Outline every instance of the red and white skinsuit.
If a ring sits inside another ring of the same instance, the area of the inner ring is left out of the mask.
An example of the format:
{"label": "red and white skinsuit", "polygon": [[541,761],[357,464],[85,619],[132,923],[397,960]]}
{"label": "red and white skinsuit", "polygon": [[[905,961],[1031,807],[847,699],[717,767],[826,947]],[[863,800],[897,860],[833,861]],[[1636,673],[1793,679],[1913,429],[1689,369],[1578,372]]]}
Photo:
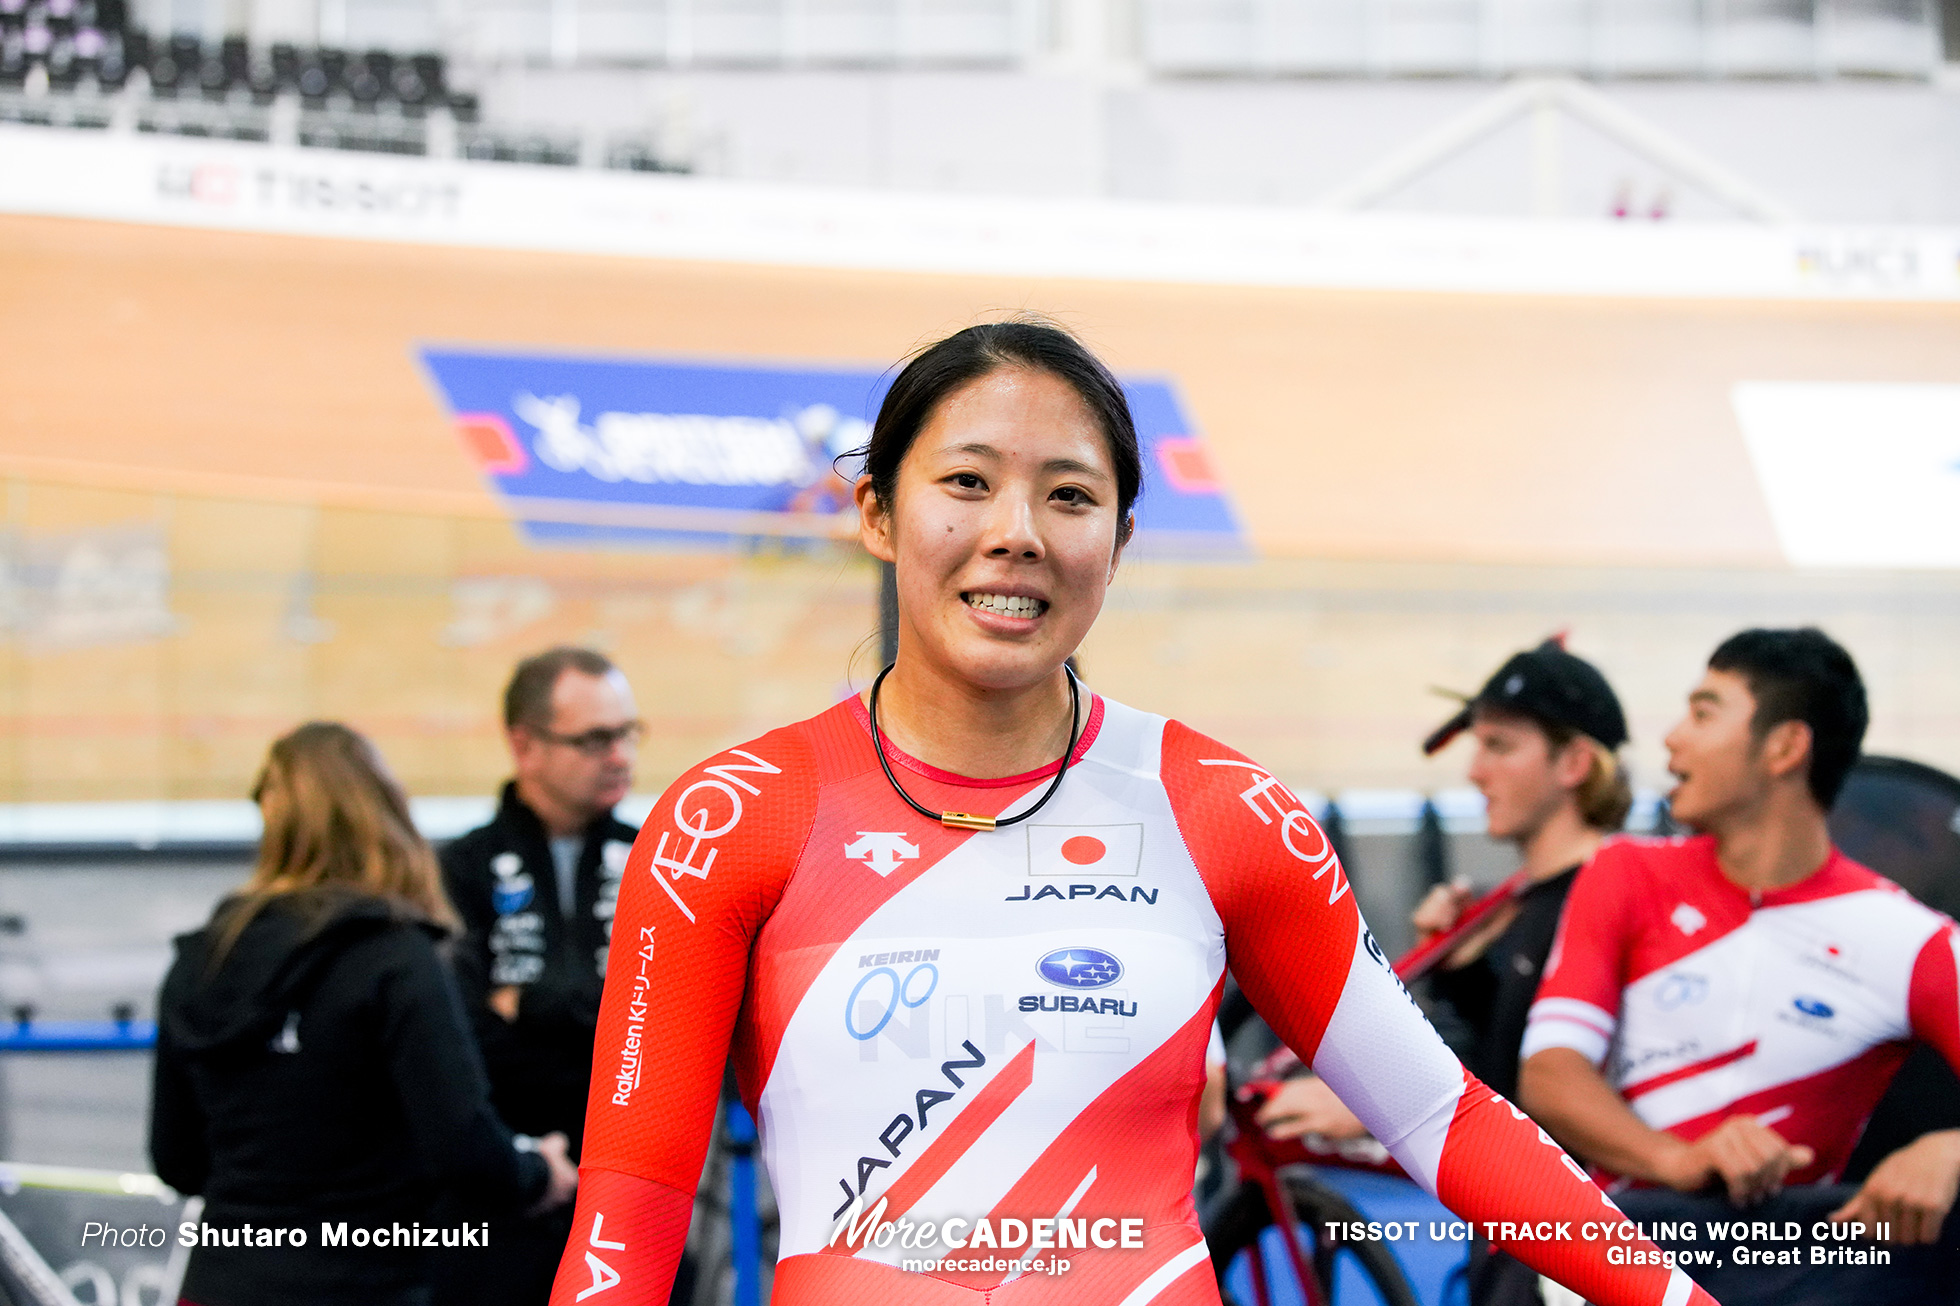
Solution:
{"label": "red and white skinsuit", "polygon": [[1572,1048],[1596,1064],[1646,1125],[1693,1142],[1736,1114],[1751,1114],[1789,1141],[1813,1147],[1815,1162],[1789,1175],[1793,1184],[1834,1181],[1913,1040],[1929,1043],[1960,1071],[1960,935],[1952,922],[1835,849],[1820,869],[1795,885],[1753,895],[1723,875],[1711,836],[1680,840],[1626,839],[1610,842],[1575,880],[1523,1042],[1522,1057],[1553,1047]]}
{"label": "red and white skinsuit", "polygon": [[[600,1024],[575,1226],[551,1303],[663,1303],[684,1242],[725,1065],[731,1053],[781,1208],[778,1306],[838,1303],[1168,1306],[1219,1301],[1190,1195],[1206,1045],[1227,964],[1278,1034],[1310,1062],[1416,1179],[1468,1220],[1568,1224],[1568,1239],[1499,1243],[1603,1306],[1678,1306],[1712,1301],[1676,1270],[1609,1265],[1606,1241],[1580,1237],[1582,1223],[1618,1224],[1618,1210],[1533,1123],[1463,1070],[1402,990],[1362,922],[1339,861],[1299,800],[1263,768],[1186,727],[1097,698],[1062,789],[1030,823],[979,833],[945,828],[907,807],[881,773],[857,700],[713,757],[674,782],[641,831],[620,893]],[[894,1222],[1063,1219],[1112,1243],[1122,1220],[1140,1221],[1141,1247],[1069,1247],[1067,1274],[899,1269],[904,1260],[1030,1252],[831,1245],[838,1210],[858,1198]],[[927,807],[1008,816],[1036,801],[1053,769],[1000,780],[964,780],[891,752],[899,780]]]}

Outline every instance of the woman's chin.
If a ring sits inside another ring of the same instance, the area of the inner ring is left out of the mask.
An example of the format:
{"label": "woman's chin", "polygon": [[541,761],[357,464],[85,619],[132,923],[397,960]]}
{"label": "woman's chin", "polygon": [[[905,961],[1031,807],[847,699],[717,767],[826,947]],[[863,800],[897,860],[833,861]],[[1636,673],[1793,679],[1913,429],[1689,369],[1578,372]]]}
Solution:
{"label": "woman's chin", "polygon": [[1054,677],[1067,655],[1067,650],[1047,647],[1047,641],[1031,642],[987,640],[972,642],[957,650],[949,661],[955,674],[982,690],[1011,691],[1029,688]]}

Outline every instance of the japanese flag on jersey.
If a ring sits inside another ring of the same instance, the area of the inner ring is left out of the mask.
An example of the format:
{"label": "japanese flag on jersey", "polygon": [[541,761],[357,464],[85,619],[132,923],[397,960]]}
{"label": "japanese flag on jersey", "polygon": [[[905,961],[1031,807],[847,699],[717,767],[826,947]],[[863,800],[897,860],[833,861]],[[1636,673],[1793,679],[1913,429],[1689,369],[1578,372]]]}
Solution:
{"label": "japanese flag on jersey", "polygon": [[1106,825],[1027,825],[1030,876],[1137,876],[1139,872],[1143,827],[1141,823]]}

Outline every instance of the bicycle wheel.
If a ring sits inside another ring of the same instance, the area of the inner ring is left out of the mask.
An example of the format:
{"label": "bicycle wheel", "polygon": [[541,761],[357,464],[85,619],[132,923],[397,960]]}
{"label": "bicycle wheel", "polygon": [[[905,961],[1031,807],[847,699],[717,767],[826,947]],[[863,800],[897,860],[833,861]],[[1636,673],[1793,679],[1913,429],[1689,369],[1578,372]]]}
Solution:
{"label": "bicycle wheel", "polygon": [[[1423,1306],[1389,1247],[1379,1242],[1330,1240],[1323,1237],[1327,1222],[1365,1222],[1367,1217],[1337,1191],[1306,1172],[1281,1175],[1280,1184],[1292,1207],[1292,1219],[1305,1230],[1304,1237],[1311,1250],[1311,1267],[1322,1302],[1343,1306],[1334,1296],[1336,1270],[1341,1252],[1349,1252],[1363,1275],[1374,1288],[1384,1306]],[[1237,1254],[1251,1247],[1274,1222],[1264,1192],[1255,1185],[1244,1185],[1207,1223],[1205,1232],[1224,1306],[1255,1306],[1234,1296],[1227,1285],[1227,1274]],[[1292,1275],[1290,1260],[1283,1253],[1265,1257],[1275,1274]]]}

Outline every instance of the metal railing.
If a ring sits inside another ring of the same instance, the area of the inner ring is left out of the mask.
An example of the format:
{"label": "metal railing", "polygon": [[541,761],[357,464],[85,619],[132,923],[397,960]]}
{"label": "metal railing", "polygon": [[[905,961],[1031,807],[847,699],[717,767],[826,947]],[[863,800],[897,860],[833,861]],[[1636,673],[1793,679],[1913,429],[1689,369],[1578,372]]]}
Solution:
{"label": "metal railing", "polygon": [[[71,1201],[101,1203],[138,1198],[177,1208],[179,1197],[153,1175],[0,1161],[0,1289],[30,1306],[72,1306],[143,1300],[131,1283],[156,1291],[158,1302],[176,1301],[187,1259],[173,1236],[166,1240],[167,1254],[137,1263],[103,1266],[100,1255],[89,1257],[86,1244],[70,1245],[88,1212],[64,1212],[64,1218],[37,1220],[6,1209],[9,1198],[18,1206],[23,1189],[72,1195]],[[759,1204],[755,1123],[740,1103],[729,1103],[716,1141],[726,1164],[725,1235],[698,1240],[720,1261],[700,1275],[703,1293],[719,1302],[725,1282],[729,1306],[761,1306],[763,1287],[764,1228]],[[84,1054],[148,1052],[155,1047],[156,1025],[119,1008],[109,1020],[39,1020],[28,1006],[14,1008],[10,1025],[0,1026],[0,1054]],[[195,1221],[202,1210],[201,1198],[184,1200],[178,1218],[161,1222],[173,1230],[179,1220]],[[85,1284],[91,1295],[86,1302],[75,1294]],[[718,1202],[710,1202],[704,1213],[713,1215]]]}

